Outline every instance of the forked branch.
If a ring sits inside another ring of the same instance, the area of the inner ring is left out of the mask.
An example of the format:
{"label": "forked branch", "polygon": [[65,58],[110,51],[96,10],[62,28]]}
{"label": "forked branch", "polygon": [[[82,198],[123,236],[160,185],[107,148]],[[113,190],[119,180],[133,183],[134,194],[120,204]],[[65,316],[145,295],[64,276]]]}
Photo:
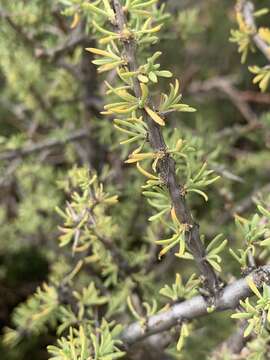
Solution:
{"label": "forked branch", "polygon": [[252,38],[254,42],[257,47],[265,56],[270,63],[270,47],[259,34],[257,30],[257,27],[254,18],[254,5],[251,1],[241,0],[237,5],[237,11],[239,11],[242,15],[245,22],[248,27],[252,32]]}
{"label": "forked branch", "polygon": [[[138,341],[142,340],[150,335],[162,332],[169,329],[174,326],[183,322],[191,320],[207,314],[207,304],[202,296],[196,296],[191,299],[174,305],[167,311],[161,312],[147,319],[146,325],[143,327],[140,322],[136,322],[130,325],[123,331],[122,338],[125,345],[129,346]],[[235,309],[238,305],[240,300],[244,299],[252,294],[252,292],[247,282],[247,277],[234,282],[223,289],[216,300],[216,304],[215,311],[223,311],[231,309]],[[257,269],[248,276],[252,276],[254,282],[257,288],[261,288],[264,283],[270,284],[270,264]]]}

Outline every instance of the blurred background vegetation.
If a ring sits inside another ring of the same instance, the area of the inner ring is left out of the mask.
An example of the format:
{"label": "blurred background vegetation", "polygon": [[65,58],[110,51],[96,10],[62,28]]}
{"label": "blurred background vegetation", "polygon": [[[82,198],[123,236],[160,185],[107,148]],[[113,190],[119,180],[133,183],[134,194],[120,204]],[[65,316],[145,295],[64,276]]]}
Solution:
{"label": "blurred background vegetation", "polygon": [[[33,292],[37,286],[47,279],[55,260],[61,252],[57,244],[59,218],[55,211],[55,206],[62,206],[66,199],[57,185],[65,178],[67,171],[75,165],[86,164],[97,171],[107,184],[107,189],[119,195],[123,206],[118,208],[114,215],[131,248],[136,249],[144,237],[150,210],[146,202],[142,200],[139,189],[144,181],[137,172],[123,163],[127,153],[119,144],[120,135],[115,132],[109,120],[99,114],[105,98],[104,84],[97,77],[95,70],[83,48],[94,45],[83,24],[73,30],[70,26],[73,19],[61,15],[62,1],[39,0],[1,0],[0,9],[1,32],[0,37],[0,82],[1,86],[0,111],[0,329],[10,325],[12,310]],[[270,189],[270,163],[269,158],[270,136],[270,95],[259,91],[258,86],[252,84],[253,75],[248,71],[247,65],[264,65],[265,61],[259,51],[248,55],[247,64],[241,64],[236,45],[229,41],[231,29],[236,28],[234,1],[226,0],[183,1],[166,0],[170,16],[157,49],[163,52],[161,59],[163,67],[172,71],[180,80],[184,101],[197,109],[196,113],[171,118],[171,127],[177,127],[199,149],[201,158],[208,161],[210,165],[223,178],[211,187],[207,205],[199,197],[191,197],[191,206],[198,219],[206,239],[221,231],[228,237],[230,247],[242,241],[234,226],[233,217],[235,213],[245,216],[254,211],[254,202],[258,196],[266,197]],[[208,318],[197,321],[195,337],[189,340],[188,349],[194,349],[180,358],[188,359],[195,358],[206,359],[210,350],[228,336],[234,324],[226,314],[213,314]],[[46,345],[54,341],[55,333],[50,332],[43,336],[33,336],[23,343],[19,349],[11,350],[0,348],[1,360],[47,359]],[[159,288],[167,280],[173,281],[176,270],[187,276],[192,270],[187,264],[171,259],[163,261],[155,288]],[[227,252],[224,262],[227,278],[240,275],[237,264]],[[256,0],[254,6],[261,7],[269,5],[268,1]],[[265,25],[269,25],[269,15],[258,20]]]}

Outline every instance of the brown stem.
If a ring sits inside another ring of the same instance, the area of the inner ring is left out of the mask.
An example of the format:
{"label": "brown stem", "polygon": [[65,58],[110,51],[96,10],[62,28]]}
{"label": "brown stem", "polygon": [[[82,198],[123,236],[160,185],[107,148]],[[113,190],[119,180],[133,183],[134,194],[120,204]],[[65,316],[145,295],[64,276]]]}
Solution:
{"label": "brown stem", "polygon": [[228,78],[222,77],[217,77],[210,79],[203,82],[192,82],[189,89],[191,93],[202,92],[206,92],[217,89],[224,93],[232,103],[239,111],[246,120],[248,124],[258,127],[263,127],[259,120],[256,114],[252,109],[250,105],[245,101],[241,95],[241,93],[233,84],[232,80]]}
{"label": "brown stem", "polygon": [[[158,162],[158,169],[159,175],[162,181],[168,189],[176,214],[176,215],[180,222],[186,225],[186,243],[193,256],[202,275],[205,283],[205,286],[211,295],[215,296],[218,292],[220,288],[219,280],[215,272],[206,259],[206,255],[205,250],[200,238],[199,226],[194,220],[185,198],[183,188],[179,183],[176,176],[174,159],[167,153],[167,147],[160,128],[149,116],[146,111],[142,110],[143,115],[148,127],[150,145],[155,152],[163,151],[166,155]],[[123,40],[124,51],[130,71],[136,71],[138,68],[136,56],[136,42],[132,39]],[[116,23],[119,33],[123,32],[126,26],[126,18],[119,0],[113,0],[113,3],[116,16]],[[137,98],[141,98],[141,91],[139,82],[137,78],[133,76],[133,89]],[[151,104],[151,99],[149,99],[149,103]]]}
{"label": "brown stem", "polygon": [[20,149],[0,153],[0,161],[13,160],[17,158],[22,158],[34,154],[32,153],[37,153],[55,147],[79,140],[83,138],[88,138],[89,136],[89,132],[87,128],[83,129],[82,129],[75,131],[71,134],[67,135],[67,137],[63,139],[54,139],[48,140],[27,146],[24,147]]}

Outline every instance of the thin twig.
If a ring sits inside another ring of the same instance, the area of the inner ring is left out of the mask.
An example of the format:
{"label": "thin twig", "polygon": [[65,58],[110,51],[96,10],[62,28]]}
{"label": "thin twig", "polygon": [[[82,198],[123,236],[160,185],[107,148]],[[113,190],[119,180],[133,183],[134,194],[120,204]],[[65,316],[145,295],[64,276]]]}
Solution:
{"label": "thin twig", "polygon": [[1,154],[0,152],[0,160],[3,161],[8,160],[12,160],[18,158],[22,158],[44,150],[71,142],[76,141],[82,138],[86,138],[89,137],[89,131],[86,129],[80,129],[62,139],[54,139],[46,140],[37,144],[26,146],[20,149],[4,152]]}
{"label": "thin twig", "polygon": [[254,204],[255,200],[255,198],[261,194],[268,193],[270,190],[270,185],[269,183],[258,189],[254,189],[251,194],[250,194],[240,201],[233,206],[229,211],[229,212],[225,213],[221,220],[219,221],[219,225],[223,225],[225,224],[232,219],[235,214],[242,214],[247,211],[248,211],[250,207]]}
{"label": "thin twig", "polygon": [[194,82],[189,86],[189,91],[193,93],[202,92],[206,92],[214,90],[219,90],[226,95],[246,120],[248,124],[258,127],[258,128],[262,126],[256,114],[249,105],[247,101],[241,96],[241,92],[233,86],[232,80],[230,78],[220,77],[216,77],[202,82]]}
{"label": "thin twig", "polygon": [[49,49],[45,48],[35,40],[34,34],[29,34],[23,30],[23,28],[14,21],[11,14],[10,14],[2,8],[0,8],[0,17],[6,20],[7,22],[12,28],[20,37],[24,42],[28,46],[32,48],[34,55],[38,58],[47,59],[51,61],[58,60],[61,56],[66,54],[67,52],[71,51],[80,45],[85,44],[89,41],[88,37],[84,34],[82,35],[80,31],[79,27],[73,31],[71,33],[68,37],[64,39],[62,43],[58,44],[56,47]]}
{"label": "thin twig", "polygon": [[77,46],[81,45],[86,44],[88,40],[86,36],[84,35],[78,35],[76,36],[71,36],[66,39],[62,43],[58,45],[54,48],[50,49],[41,48],[35,49],[35,54],[37,58],[47,59],[51,61],[52,62],[59,59],[62,55],[64,55],[68,52],[74,50]]}

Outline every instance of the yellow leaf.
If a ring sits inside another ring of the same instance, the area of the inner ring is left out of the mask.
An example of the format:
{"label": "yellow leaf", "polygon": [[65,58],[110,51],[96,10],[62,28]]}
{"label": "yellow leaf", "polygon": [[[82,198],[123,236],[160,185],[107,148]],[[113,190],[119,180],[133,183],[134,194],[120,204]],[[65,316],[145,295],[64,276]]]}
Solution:
{"label": "yellow leaf", "polygon": [[149,81],[148,77],[142,74],[139,74],[138,76],[138,80],[143,83],[148,83]]}
{"label": "yellow leaf", "polygon": [[189,335],[188,327],[186,323],[183,323],[181,327],[180,334],[176,347],[178,352],[180,352],[182,349],[184,345],[185,338]]}
{"label": "yellow leaf", "polygon": [[180,85],[180,83],[178,79],[176,79],[175,82],[174,93],[174,97],[176,97],[179,91]]}
{"label": "yellow leaf", "polygon": [[100,44],[105,45],[111,42],[114,38],[113,36],[106,36],[108,37],[101,38],[99,41]]}
{"label": "yellow leaf", "polygon": [[87,243],[81,246],[76,247],[75,251],[73,252],[83,252],[87,250],[91,245],[90,243]]}
{"label": "yellow leaf", "polygon": [[179,139],[176,144],[175,149],[175,151],[178,151],[182,148],[183,144],[183,140],[181,139]]}
{"label": "yellow leaf", "polygon": [[107,64],[101,66],[98,68],[98,72],[100,73],[112,70],[113,69],[119,65],[119,62],[115,62]]}
{"label": "yellow leaf", "polygon": [[141,99],[143,103],[143,105],[146,101],[149,93],[148,86],[144,83],[140,83],[141,91]]}
{"label": "yellow leaf", "polygon": [[112,113],[118,114],[122,114],[129,113],[134,110],[135,110],[137,106],[130,106],[132,107],[126,106],[121,106],[117,107],[113,107],[107,110],[106,108],[104,109],[108,111],[102,112],[100,113],[105,115],[108,114],[114,114]]}
{"label": "yellow leaf", "polygon": [[127,163],[132,163],[144,160],[144,159],[153,158],[154,154],[155,153],[134,153],[133,151],[133,153],[129,155],[129,159],[124,162]]}
{"label": "yellow leaf", "polygon": [[130,159],[123,161],[128,164],[135,163],[139,160],[136,159]]}
{"label": "yellow leaf", "polygon": [[119,60],[119,57],[114,54],[111,53],[107,51],[96,48],[85,48],[85,50],[94,54],[102,56],[107,57],[114,59]]}
{"label": "yellow leaf", "polygon": [[142,151],[143,145],[142,143],[141,145],[132,152],[132,154],[135,154],[140,153],[141,149]]}
{"label": "yellow leaf", "polygon": [[133,103],[137,101],[136,97],[130,94],[125,90],[123,89],[119,89],[121,90],[115,90],[115,92],[119,97],[128,102],[133,102]]}
{"label": "yellow leaf", "polygon": [[164,248],[160,251],[158,255],[158,259],[161,260],[161,258],[170,250],[168,249],[170,248],[166,247]]}
{"label": "yellow leaf", "polygon": [[156,27],[149,29],[143,31],[149,33],[154,33],[160,31],[160,30],[162,26],[163,25],[157,25]]}
{"label": "yellow leaf", "polygon": [[138,169],[144,176],[146,176],[148,178],[155,180],[159,180],[159,178],[155,176],[148,172],[140,166],[139,162],[138,161],[136,165]]}
{"label": "yellow leaf", "polygon": [[118,196],[116,195],[114,196],[112,196],[104,200],[104,203],[111,205],[115,205],[114,204],[118,203]]}
{"label": "yellow leaf", "polygon": [[253,292],[258,298],[262,298],[262,296],[256,286],[252,277],[250,276],[249,276],[246,281],[247,281],[248,284],[250,288]]}
{"label": "yellow leaf", "polygon": [[72,280],[78,273],[81,269],[84,264],[84,260],[79,260],[75,267],[74,268],[71,272],[70,275],[69,273],[65,279],[66,282],[67,280],[67,282]]}
{"label": "yellow leaf", "polygon": [[71,29],[77,28],[76,27],[78,24],[80,20],[80,17],[78,13],[76,12],[74,15],[72,22],[70,26]]}
{"label": "yellow leaf", "polygon": [[269,44],[270,44],[270,29],[265,27],[260,27],[258,31],[259,36],[265,41]]}
{"label": "yellow leaf", "polygon": [[182,279],[180,274],[178,273],[176,273],[176,278],[175,283],[178,287],[179,286],[182,284]]}
{"label": "yellow leaf", "polygon": [[175,209],[176,208],[172,207],[171,212],[171,217],[174,223],[174,224],[178,225],[182,225],[181,224],[178,219],[176,215]]}
{"label": "yellow leaf", "polygon": [[155,112],[147,106],[144,107],[144,108],[147,113],[152,119],[154,121],[160,125],[161,126],[165,126],[165,123],[163,119]]}
{"label": "yellow leaf", "polygon": [[247,223],[248,220],[242,217],[237,214],[234,214],[235,221],[236,220],[240,221],[239,222],[243,224]]}
{"label": "yellow leaf", "polygon": [[238,23],[239,29],[244,32],[246,32],[247,27],[243,18],[243,16],[241,12],[239,11],[237,11],[236,14],[236,19]]}
{"label": "yellow leaf", "polygon": [[157,172],[157,165],[159,160],[159,156],[158,158],[157,156],[152,165],[152,167],[153,171],[156,172]]}

